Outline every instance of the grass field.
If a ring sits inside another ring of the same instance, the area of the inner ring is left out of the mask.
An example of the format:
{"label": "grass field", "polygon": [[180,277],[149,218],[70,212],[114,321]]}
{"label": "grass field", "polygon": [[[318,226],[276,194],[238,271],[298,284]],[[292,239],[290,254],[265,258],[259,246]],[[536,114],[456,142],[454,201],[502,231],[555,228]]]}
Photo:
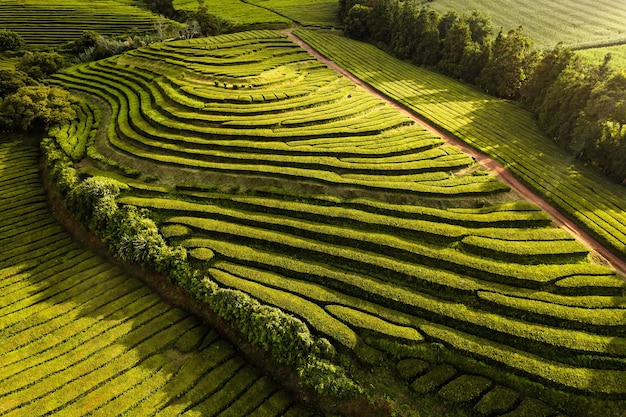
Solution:
{"label": "grass field", "polygon": [[623,23],[626,18],[626,3],[619,0],[594,1],[590,0],[568,0],[556,2],[548,2],[540,0],[532,0],[523,2],[507,1],[471,0],[434,0],[423,3],[443,14],[451,10],[468,14],[475,10],[491,15],[494,29],[496,33],[502,27],[505,33],[522,25],[524,29],[524,33],[534,41],[536,46],[542,49],[551,49],[559,42],[564,42],[567,46],[595,45],[618,41],[626,41],[626,36]]}
{"label": "grass field", "polygon": [[0,243],[3,248],[0,261],[0,416],[15,416],[208,415],[237,416],[313,416],[313,412],[306,410],[244,359],[214,331],[181,310],[169,306],[143,284],[74,242],[49,213],[39,178],[37,145],[4,139],[0,140]]}
{"label": "grass field", "polygon": [[251,0],[249,3],[272,10],[304,26],[337,27],[341,25],[338,15],[339,11],[339,2],[336,0]]}
{"label": "grass field", "polygon": [[[223,287],[237,289],[298,317],[353,361],[352,375],[375,391],[407,402],[426,415],[522,415],[621,416],[626,408],[625,281],[611,270],[591,261],[588,250],[563,230],[552,227],[549,216],[519,198],[467,157],[316,61],[281,34],[271,31],[254,31],[210,38],[153,45],[121,56],[72,68],[54,77],[54,81],[89,96],[93,105],[101,102],[97,140],[85,144],[89,159],[81,163],[83,175],[110,176],[129,185],[117,202],[148,209],[170,244],[186,247],[191,264]],[[359,56],[356,46],[300,30],[320,47],[327,43]],[[79,125],[90,119],[89,111],[83,111]],[[370,63],[379,59],[368,50]]]}
{"label": "grass field", "polygon": [[334,35],[302,30],[297,33],[326,55],[375,88],[476,148],[500,162],[525,183],[542,195],[568,216],[583,225],[621,257],[626,257],[626,200],[623,187],[608,180],[598,172],[584,165],[541,134],[530,114],[512,103],[495,99],[434,72],[399,61],[372,46]]}
{"label": "grass field", "polygon": [[29,47],[41,47],[52,46],[74,40],[80,37],[84,30],[93,30],[105,35],[121,35],[135,33],[142,33],[154,31],[154,21],[159,18],[143,7],[142,2],[131,0],[96,0],[89,2],[78,0],[67,1],[53,0],[3,0],[0,4],[0,27],[18,32],[24,39]]}

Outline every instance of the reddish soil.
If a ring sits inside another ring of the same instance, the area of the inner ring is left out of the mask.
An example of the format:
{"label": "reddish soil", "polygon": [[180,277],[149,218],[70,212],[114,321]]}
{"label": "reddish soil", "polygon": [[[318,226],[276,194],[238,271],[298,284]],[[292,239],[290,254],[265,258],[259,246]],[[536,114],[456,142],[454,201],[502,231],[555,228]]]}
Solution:
{"label": "reddish soil", "polygon": [[483,165],[496,175],[499,179],[508,185],[526,200],[538,206],[544,211],[550,215],[556,224],[568,230],[579,240],[600,256],[622,275],[626,276],[626,262],[612,252],[542,198],[536,194],[518,180],[498,162],[481,153],[458,139],[435,127],[415,113],[384,95],[369,85],[362,81],[340,66],[327,58],[288,30],[282,32],[317,59],[332,69],[340,73],[373,95],[385,101],[402,113],[406,115],[425,128],[443,139],[450,144],[457,147],[467,154],[475,158],[477,162]]}

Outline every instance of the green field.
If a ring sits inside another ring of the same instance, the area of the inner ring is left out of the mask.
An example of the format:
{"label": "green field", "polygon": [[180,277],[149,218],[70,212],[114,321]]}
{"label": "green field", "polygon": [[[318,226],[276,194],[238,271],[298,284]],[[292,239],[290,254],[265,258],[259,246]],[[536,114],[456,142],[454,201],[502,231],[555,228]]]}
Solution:
{"label": "green field", "polygon": [[626,257],[626,200],[623,187],[608,180],[598,172],[582,164],[543,135],[529,113],[513,103],[493,98],[427,69],[413,66],[393,58],[373,46],[330,34],[301,30],[296,33],[323,53],[381,92],[406,106],[438,126],[500,162],[520,179],[547,199],[569,217],[581,224],[622,258]]}
{"label": "green field", "polygon": [[338,15],[339,11],[339,2],[336,0],[251,0],[250,3],[272,10],[288,18],[301,25],[307,26],[332,27],[337,27],[341,25]]}
{"label": "green field", "polygon": [[158,17],[143,7],[143,2],[132,0],[96,0],[88,2],[80,0],[65,1],[55,0],[2,0],[0,4],[0,27],[18,32],[24,39],[29,47],[48,47],[74,40],[80,37],[84,30],[93,30],[105,35],[120,35],[136,33],[142,33],[154,31],[154,23]]}
{"label": "green field", "polygon": [[507,1],[471,0],[434,0],[422,3],[443,14],[451,10],[469,14],[475,9],[491,16],[493,25],[496,33],[501,27],[505,33],[522,25],[524,29],[524,34],[530,37],[538,48],[545,49],[552,49],[558,42],[562,42],[569,46],[596,45],[619,41],[626,41],[626,35],[623,23],[626,18],[626,3],[619,0],[594,1],[590,0],[569,0],[554,2],[548,2],[540,0],[532,0],[523,2]]}
{"label": "green field", "polygon": [[[554,228],[548,215],[520,199],[470,158],[318,62],[277,31],[252,31],[203,39],[157,44],[99,62],[72,67],[51,80],[91,98],[76,124],[64,130],[81,132],[74,141],[83,151],[74,154],[67,135],[58,135],[57,144],[75,159],[89,155],[80,165],[83,176],[108,176],[129,185],[116,202],[148,209],[170,244],[185,247],[190,264],[224,288],[238,289],[305,321],[316,334],[328,338],[350,364],[352,375],[375,395],[385,394],[427,415],[522,415],[621,416],[626,408],[625,281],[608,268],[592,262],[587,249],[564,230]],[[320,48],[335,44],[345,53],[336,59],[349,68],[348,51],[359,57],[360,44],[298,31]],[[408,79],[399,63],[395,75]]]}
{"label": "green field", "polygon": [[38,174],[38,150],[35,144],[0,139],[0,242],[4,250],[0,254],[0,396],[0,416],[57,416],[166,415],[281,416],[310,416],[315,414],[304,409],[267,377],[262,375],[214,331],[183,311],[169,306],[143,284],[74,242],[49,213]]}

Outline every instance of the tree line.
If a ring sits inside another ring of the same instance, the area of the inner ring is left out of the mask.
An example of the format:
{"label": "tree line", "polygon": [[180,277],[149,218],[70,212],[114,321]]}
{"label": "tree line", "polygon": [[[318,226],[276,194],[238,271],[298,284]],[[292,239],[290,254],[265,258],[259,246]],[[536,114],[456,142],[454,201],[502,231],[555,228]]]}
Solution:
{"label": "tree line", "polygon": [[522,26],[505,32],[501,29],[495,36],[490,17],[477,11],[465,16],[452,11],[443,15],[421,4],[420,0],[339,0],[341,17],[346,35],[356,39],[373,42],[398,58],[439,72],[472,85],[485,92],[500,98],[518,101],[532,112],[544,133],[582,160],[601,169],[606,175],[626,185],[626,69],[613,69],[609,67],[610,55],[600,64],[596,65],[585,62],[570,49],[558,43],[553,50],[546,52],[535,49],[532,40],[524,34]]}

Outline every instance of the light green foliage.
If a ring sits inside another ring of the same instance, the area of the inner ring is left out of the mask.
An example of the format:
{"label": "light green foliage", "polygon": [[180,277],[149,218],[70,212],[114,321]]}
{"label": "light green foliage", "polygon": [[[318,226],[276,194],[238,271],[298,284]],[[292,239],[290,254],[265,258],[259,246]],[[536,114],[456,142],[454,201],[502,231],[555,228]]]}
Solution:
{"label": "light green foliage", "polygon": [[43,85],[36,86],[25,86],[20,88],[14,93],[5,98],[0,104],[0,124],[9,129],[22,130],[46,130],[51,126],[57,124],[62,125],[68,123],[76,118],[76,111],[74,106],[78,100],[68,92],[58,87],[50,87]]}
{"label": "light green foliage", "polygon": [[600,65],[604,60],[607,54],[611,54],[610,68],[626,68],[626,44],[621,44],[619,45],[609,46],[592,48],[576,50],[576,54],[582,57],[587,62],[593,65]]}

